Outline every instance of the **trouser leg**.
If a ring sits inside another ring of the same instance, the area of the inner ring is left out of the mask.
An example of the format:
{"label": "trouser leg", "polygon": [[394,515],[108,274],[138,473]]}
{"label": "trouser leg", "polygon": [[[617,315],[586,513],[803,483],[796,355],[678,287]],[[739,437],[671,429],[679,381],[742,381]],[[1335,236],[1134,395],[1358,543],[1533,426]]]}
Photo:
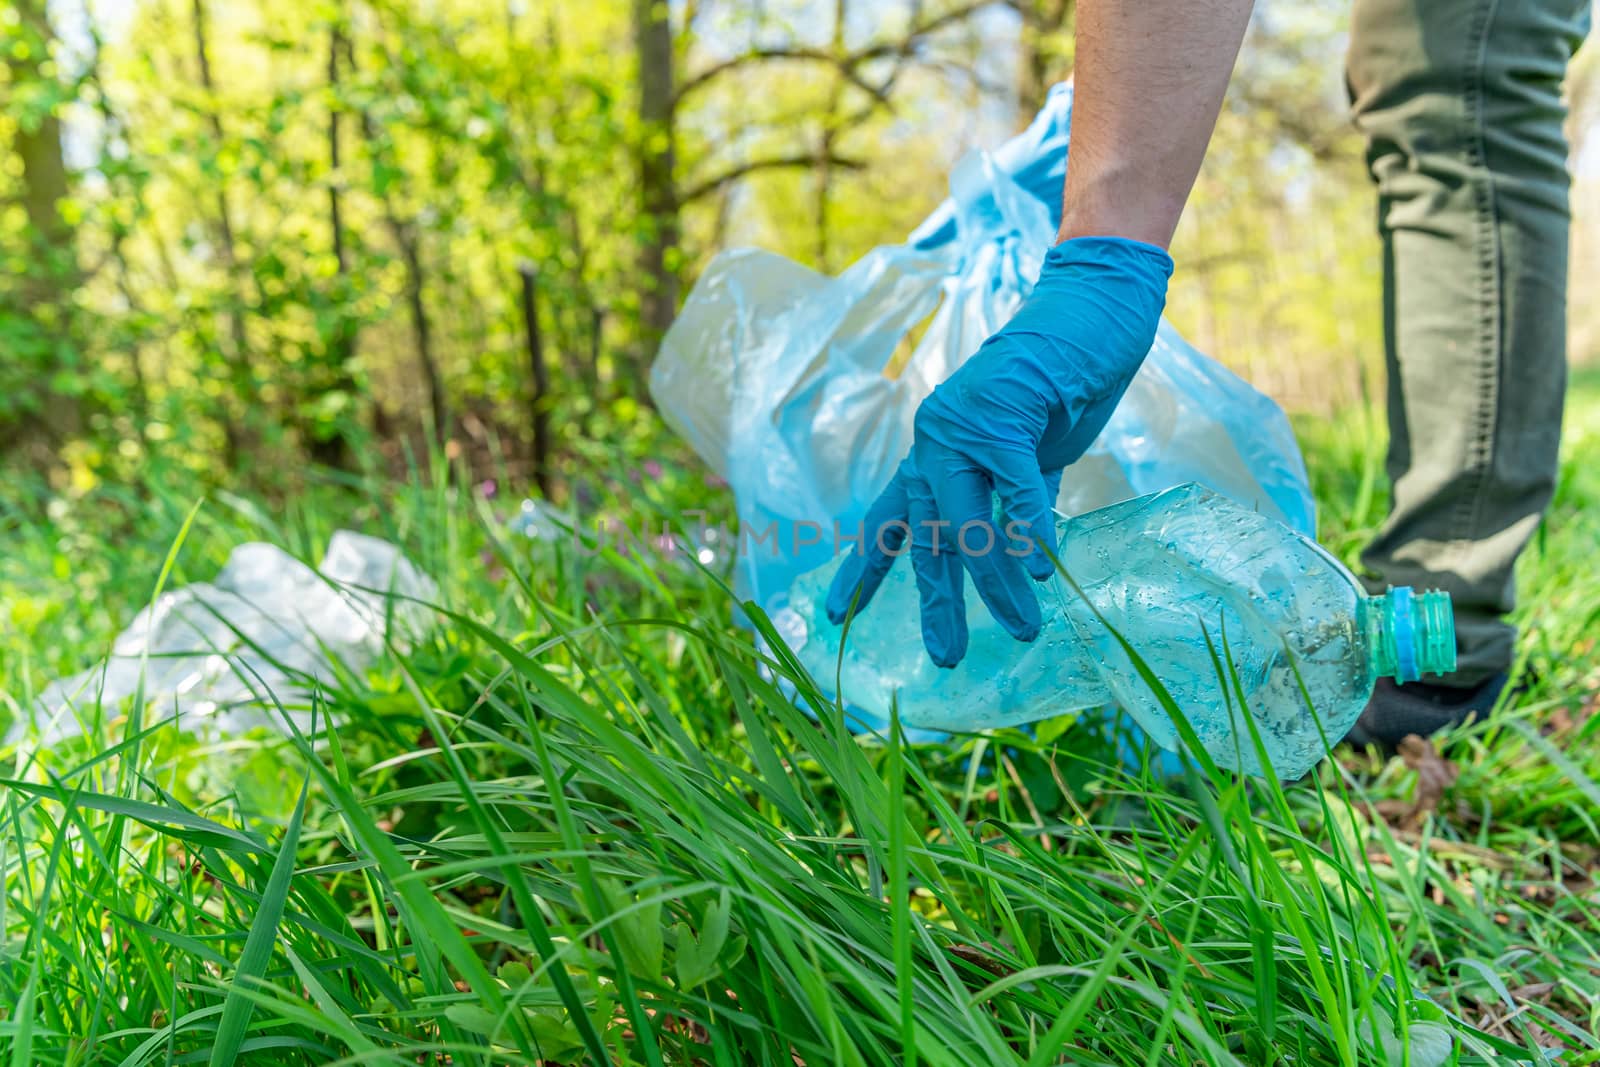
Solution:
{"label": "trouser leg", "polygon": [[1554,488],[1566,374],[1565,324],[1569,214],[1562,87],[1568,60],[1587,30],[1588,0],[1355,0],[1348,73],[1356,123],[1367,138],[1369,169],[1377,187],[1384,258],[1385,333],[1391,439],[1387,468],[1394,489],[1390,515],[1363,559],[1383,584],[1448,590],[1456,607],[1460,671],[1448,681],[1469,686],[1510,666],[1515,632],[1503,617],[1515,606],[1514,564],[1549,503]]}

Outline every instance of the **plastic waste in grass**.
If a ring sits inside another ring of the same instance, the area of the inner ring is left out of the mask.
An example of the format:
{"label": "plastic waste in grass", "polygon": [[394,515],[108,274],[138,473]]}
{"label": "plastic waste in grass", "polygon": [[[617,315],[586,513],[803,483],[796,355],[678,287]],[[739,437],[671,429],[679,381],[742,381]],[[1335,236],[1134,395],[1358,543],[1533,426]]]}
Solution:
{"label": "plastic waste in grass", "polygon": [[897,560],[870,603],[844,630],[828,620],[824,605],[839,559],[799,579],[775,622],[811,674],[831,686],[837,673],[845,703],[871,716],[887,717],[893,699],[907,727],[968,731],[1023,724],[1076,711],[1120,704],[1164,750],[1180,748],[1178,727],[1113,630],[1161,683],[1217,765],[1257,775],[1263,771],[1245,716],[1253,721],[1275,774],[1292,780],[1307,772],[1353,725],[1381,675],[1404,682],[1455,669],[1454,625],[1448,594],[1399,588],[1371,598],[1343,566],[1308,538],[1268,517],[1192,483],[1063,520],[1058,526],[1059,562],[1083,594],[1060,578],[1038,586],[1045,625],[1035,642],[1020,643],[999,627],[967,582],[968,651],[956,669],[936,668],[922,647],[916,586],[909,559]]}
{"label": "plastic waste in grass", "polygon": [[334,685],[341,671],[360,673],[380,655],[386,638],[401,644],[428,629],[432,615],[423,603],[437,598],[436,584],[388,541],[348,531],[337,531],[316,571],[272,544],[250,542],[237,546],[213,581],[196,583],[165,592],[116,638],[110,657],[94,669],[50,683],[35,703],[33,724],[14,723],[7,743],[32,734],[45,742],[79,734],[85,723],[117,714],[123,701],[141,692],[151,710],[146,721],[178,716],[180,728],[230,735],[260,725],[284,727],[277,703],[307,727],[310,689],[317,683]]}
{"label": "plastic waste in grass", "polygon": [[[1058,84],[1030,128],[993,152],[971,152],[958,163],[949,180],[950,196],[902,244],[877,248],[836,277],[827,277],[769,252],[747,249],[721,253],[704,270],[652,366],[650,387],[664,417],[732,488],[740,525],[734,571],[735,592],[776,616],[784,610],[793,580],[831,560],[843,539],[859,532],[866,511],[908,450],[917,404],[1009,318],[1032,287],[1059,225],[1072,102],[1071,87]],[[1314,507],[1303,462],[1291,428],[1279,406],[1189,344],[1164,320],[1150,352],[1102,434],[1064,477],[1056,508],[1069,515],[1193,481],[1309,537],[1314,531]],[[885,724],[857,706],[855,721],[875,728]]]}
{"label": "plastic waste in grass", "polygon": [[[1072,97],[1070,86],[1058,85],[1031,127],[993,153],[969,152],[949,178],[950,196],[903,244],[877,248],[833,279],[765,251],[726,251],[709,263],[669,333],[651,370],[650,387],[664,417],[732,487],[741,529],[734,590],[771,612],[780,610],[791,582],[835,555],[835,529],[849,537],[908,449],[916,405],[1009,318],[1032,286],[1058,227]],[[1304,466],[1289,423],[1277,405],[1188,344],[1164,321],[1149,355],[1099,439],[1064,478],[1057,508],[1070,515],[1194,480],[1305,534],[1314,532],[1314,511]]]}

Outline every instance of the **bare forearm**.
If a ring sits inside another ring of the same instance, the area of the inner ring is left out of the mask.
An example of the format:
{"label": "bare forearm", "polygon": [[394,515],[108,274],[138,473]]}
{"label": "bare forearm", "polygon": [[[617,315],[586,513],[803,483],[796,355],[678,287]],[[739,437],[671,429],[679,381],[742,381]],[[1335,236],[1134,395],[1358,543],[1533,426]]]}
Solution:
{"label": "bare forearm", "polygon": [[1205,154],[1252,8],[1252,0],[1080,0],[1078,7],[1074,106],[1060,241],[1082,236],[1120,236],[1168,247]]}

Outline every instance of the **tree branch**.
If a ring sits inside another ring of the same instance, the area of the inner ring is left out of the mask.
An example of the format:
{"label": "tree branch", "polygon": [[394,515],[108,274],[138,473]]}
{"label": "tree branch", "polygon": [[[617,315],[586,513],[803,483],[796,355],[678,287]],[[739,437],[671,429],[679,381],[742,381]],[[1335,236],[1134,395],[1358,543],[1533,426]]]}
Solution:
{"label": "tree branch", "polygon": [[[723,173],[691,186],[679,195],[679,205],[690,203],[753,173],[768,170],[795,167],[809,167],[817,164],[819,160],[816,151],[803,151],[792,154],[753,160],[731,167]],[[850,157],[830,155],[826,159],[831,166],[847,170],[862,170],[865,166],[864,161]]]}
{"label": "tree branch", "polygon": [[876,59],[910,54],[921,40],[950,25],[1005,0],[974,0],[957,6],[911,28],[901,38],[876,43],[842,56],[828,50],[803,46],[777,47],[757,47],[717,63],[682,81],[674,97],[675,104],[681,103],[685,97],[731,71],[764,61],[789,61],[823,63],[837,66],[843,76],[858,88],[887,106],[886,87],[871,84],[858,70],[861,65]]}
{"label": "tree branch", "polygon": [[876,98],[882,99],[881,89],[867,81],[854,69],[858,62],[856,55],[841,57],[823,49],[799,46],[795,47],[768,47],[756,48],[718,63],[683,81],[675,94],[675,106],[679,106],[686,96],[719,77],[734,70],[757,63],[771,61],[809,62],[836,65],[842,75],[858,88]]}
{"label": "tree branch", "polygon": [[912,28],[899,40],[880,42],[855,52],[847,61],[852,66],[885,56],[909,54],[921,40],[952,24],[963,20],[986,8],[993,6],[1000,0],[975,0],[969,3],[952,8],[931,19]]}

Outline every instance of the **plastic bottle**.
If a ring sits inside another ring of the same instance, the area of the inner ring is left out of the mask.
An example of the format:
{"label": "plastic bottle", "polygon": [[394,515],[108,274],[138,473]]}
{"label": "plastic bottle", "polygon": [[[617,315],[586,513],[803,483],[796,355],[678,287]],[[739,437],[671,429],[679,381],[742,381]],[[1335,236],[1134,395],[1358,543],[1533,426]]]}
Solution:
{"label": "plastic bottle", "polygon": [[839,654],[844,627],[829,623],[823,605],[838,559],[797,579],[776,622],[815,679],[830,689],[838,676],[847,705],[886,719],[893,700],[907,727],[970,731],[1026,723],[1077,711],[1120,704],[1162,748],[1177,750],[1180,736],[1171,718],[1108,626],[1123,637],[1163,685],[1218,765],[1259,775],[1263,771],[1227,665],[1230,660],[1276,775],[1289,780],[1307,772],[1354,724],[1381,675],[1404,682],[1455,670],[1454,626],[1448,594],[1399,588],[1372,598],[1335,558],[1304,536],[1193,482],[1076,516],[1058,523],[1059,561],[1083,593],[1060,578],[1038,586],[1045,625],[1035,642],[1017,642],[995,623],[967,581],[969,651],[956,669],[937,669],[922,649],[916,588],[909,557],[897,561],[869,606],[849,624],[845,656]]}

